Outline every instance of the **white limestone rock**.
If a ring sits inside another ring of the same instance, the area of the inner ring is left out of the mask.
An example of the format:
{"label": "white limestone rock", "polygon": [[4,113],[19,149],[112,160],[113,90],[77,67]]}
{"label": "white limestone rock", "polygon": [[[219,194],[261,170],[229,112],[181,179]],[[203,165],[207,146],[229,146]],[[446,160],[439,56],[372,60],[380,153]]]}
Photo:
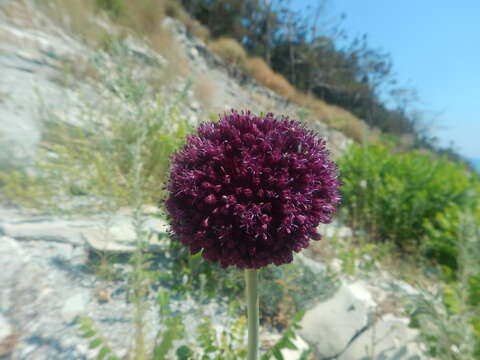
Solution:
{"label": "white limestone rock", "polygon": [[371,322],[374,307],[376,305],[366,287],[362,282],[356,282],[341,287],[335,295],[327,301],[320,303],[312,309],[306,312],[300,324],[302,327],[300,334],[308,343],[315,347],[318,359],[334,357],[343,352],[356,335],[365,330]]}

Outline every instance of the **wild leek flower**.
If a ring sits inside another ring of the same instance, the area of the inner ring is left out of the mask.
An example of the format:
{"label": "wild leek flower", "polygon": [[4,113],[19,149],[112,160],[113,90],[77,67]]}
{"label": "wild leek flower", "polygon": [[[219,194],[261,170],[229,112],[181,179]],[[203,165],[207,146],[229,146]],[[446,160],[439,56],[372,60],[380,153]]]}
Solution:
{"label": "wild leek flower", "polygon": [[166,204],[173,232],[192,254],[200,252],[205,259],[220,263],[223,267],[234,266],[245,269],[248,317],[248,360],[258,360],[258,343],[259,311],[256,270],[270,264],[280,265],[293,261],[293,252],[298,252],[309,245],[310,239],[319,240],[321,236],[316,230],[320,223],[328,223],[340,200],[336,166],[329,158],[329,153],[323,140],[297,122],[284,117],[276,117],[270,113],[265,116],[256,116],[249,112],[232,111],[215,122],[201,124],[196,135],[188,137],[186,144],[173,158],[168,190],[170,194]]}
{"label": "wild leek flower", "polygon": [[221,117],[219,122],[201,124],[197,134],[189,137],[184,147],[174,156],[168,188],[170,195],[166,204],[173,231],[181,242],[194,254],[200,251],[205,259],[219,263],[224,267],[234,265],[240,268],[256,269],[272,264],[279,265],[293,261],[293,252],[298,252],[309,245],[309,239],[319,240],[321,236],[315,231],[320,223],[329,223],[340,199],[335,164],[328,158],[329,154],[324,142],[297,122],[284,117],[278,118],[271,113],[264,116],[256,116],[248,112],[232,112]]}

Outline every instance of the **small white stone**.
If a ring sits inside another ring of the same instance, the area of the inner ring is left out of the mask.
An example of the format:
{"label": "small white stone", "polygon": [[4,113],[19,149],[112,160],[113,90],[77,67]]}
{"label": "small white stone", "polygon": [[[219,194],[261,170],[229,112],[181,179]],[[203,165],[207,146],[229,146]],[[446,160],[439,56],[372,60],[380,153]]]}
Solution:
{"label": "small white stone", "polygon": [[76,317],[80,315],[85,312],[88,301],[88,297],[83,293],[79,293],[72,296],[66,300],[61,311],[62,318],[66,323],[70,323],[74,321]]}
{"label": "small white stone", "polygon": [[342,270],[342,262],[340,259],[336,258],[332,260],[329,265],[331,269],[334,273],[340,273]]}
{"label": "small white stone", "polygon": [[198,50],[195,48],[191,48],[190,50],[190,54],[192,58],[196,58],[199,54]]}

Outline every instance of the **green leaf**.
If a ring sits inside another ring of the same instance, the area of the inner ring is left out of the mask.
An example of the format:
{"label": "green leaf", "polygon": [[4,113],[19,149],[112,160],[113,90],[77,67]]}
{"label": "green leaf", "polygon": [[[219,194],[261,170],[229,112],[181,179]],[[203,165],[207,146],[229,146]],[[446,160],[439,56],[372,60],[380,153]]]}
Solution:
{"label": "green leaf", "polygon": [[96,348],[102,344],[103,342],[101,338],[97,338],[93,340],[89,343],[89,349],[93,349]]}
{"label": "green leaf", "polygon": [[285,348],[293,350],[297,350],[297,348],[295,344],[289,339],[285,339],[285,340],[282,344],[284,349]]}
{"label": "green leaf", "polygon": [[177,339],[181,338],[183,334],[183,323],[181,317],[178,316],[173,318],[166,318],[166,330],[161,334],[161,338],[160,343],[155,346],[154,351],[154,360],[166,360],[166,356],[173,346],[173,342]]}
{"label": "green leaf", "polygon": [[82,338],[90,338],[96,335],[96,333],[93,329],[91,330],[90,330],[86,332],[81,335]]}
{"label": "green leaf", "polygon": [[284,360],[284,358],[281,352],[281,350],[277,348],[273,348],[272,351],[272,353],[276,360]]}
{"label": "green leaf", "polygon": [[82,332],[87,332],[91,330],[92,328],[91,326],[83,325],[78,329]]}
{"label": "green leaf", "polygon": [[88,317],[80,317],[78,320],[79,323],[83,326],[85,326],[91,328],[94,324],[92,319]]}
{"label": "green leaf", "polygon": [[97,360],[101,360],[105,359],[106,356],[110,353],[111,353],[111,349],[107,346],[103,346],[100,350],[97,355]]}

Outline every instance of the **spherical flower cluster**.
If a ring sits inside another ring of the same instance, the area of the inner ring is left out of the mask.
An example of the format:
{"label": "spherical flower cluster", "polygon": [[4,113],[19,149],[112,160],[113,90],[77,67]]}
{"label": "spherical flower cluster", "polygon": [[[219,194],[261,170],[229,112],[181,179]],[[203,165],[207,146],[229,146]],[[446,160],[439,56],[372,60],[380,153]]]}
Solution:
{"label": "spherical flower cluster", "polygon": [[309,245],[309,239],[319,240],[321,236],[315,231],[319,223],[329,223],[340,199],[335,164],[328,159],[329,154],[324,142],[297,122],[284,117],[278,118],[271,114],[256,116],[249,112],[231,112],[222,117],[218,122],[202,124],[198,129],[198,134],[188,137],[186,144],[173,158],[168,190],[170,194],[166,204],[173,232],[192,254],[202,251],[202,257],[226,267],[232,265],[242,268],[258,269],[270,264],[280,265],[293,261],[293,251],[298,252]]}

